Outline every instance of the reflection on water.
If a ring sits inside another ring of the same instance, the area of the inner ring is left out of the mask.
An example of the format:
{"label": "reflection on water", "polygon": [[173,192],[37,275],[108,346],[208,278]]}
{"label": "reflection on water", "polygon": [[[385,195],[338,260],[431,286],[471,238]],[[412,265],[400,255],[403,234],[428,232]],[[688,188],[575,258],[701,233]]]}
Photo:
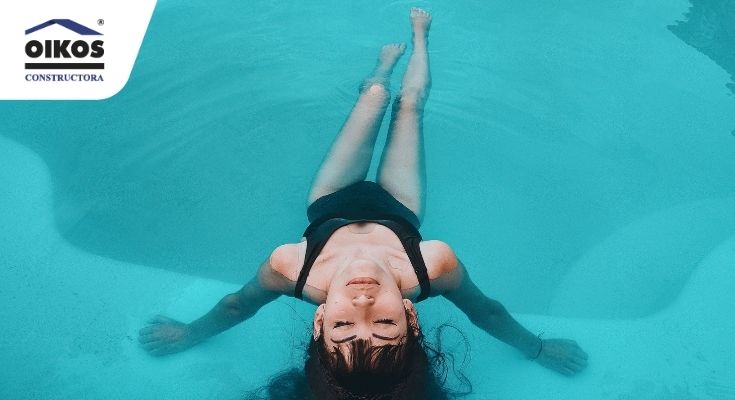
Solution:
{"label": "reflection on water", "polygon": [[669,26],[670,30],[683,41],[706,55],[730,74],[732,82],[726,85],[735,94],[735,0],[691,0],[692,5],[687,14],[685,21],[678,21],[676,25]]}

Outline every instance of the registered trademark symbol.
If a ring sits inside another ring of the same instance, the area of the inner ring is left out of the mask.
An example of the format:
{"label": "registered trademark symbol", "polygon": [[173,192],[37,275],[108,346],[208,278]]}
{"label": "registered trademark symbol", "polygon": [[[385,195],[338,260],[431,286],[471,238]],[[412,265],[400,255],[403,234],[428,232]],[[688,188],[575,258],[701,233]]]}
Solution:
{"label": "registered trademark symbol", "polygon": [[105,22],[104,19],[99,19],[98,18],[97,23],[99,26],[103,26]]}

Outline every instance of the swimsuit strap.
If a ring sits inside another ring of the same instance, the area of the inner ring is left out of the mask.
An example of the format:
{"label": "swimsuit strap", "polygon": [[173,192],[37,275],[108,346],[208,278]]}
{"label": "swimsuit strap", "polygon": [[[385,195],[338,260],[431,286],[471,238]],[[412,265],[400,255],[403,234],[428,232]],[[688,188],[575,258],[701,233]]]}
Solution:
{"label": "swimsuit strap", "polygon": [[409,223],[398,220],[381,220],[376,222],[389,228],[395,232],[403,245],[418,280],[421,291],[419,295],[416,299],[417,302],[428,298],[430,294],[430,281],[427,268],[420,250],[420,244],[422,238],[419,232],[414,226]]}
{"label": "swimsuit strap", "polygon": [[310,271],[316,259],[326,244],[330,236],[339,228],[352,222],[351,220],[337,219],[333,219],[322,222],[319,222],[317,227],[314,223],[310,224],[304,234],[307,241],[304,264],[299,274],[294,291],[294,296],[299,299],[303,299],[303,290]]}

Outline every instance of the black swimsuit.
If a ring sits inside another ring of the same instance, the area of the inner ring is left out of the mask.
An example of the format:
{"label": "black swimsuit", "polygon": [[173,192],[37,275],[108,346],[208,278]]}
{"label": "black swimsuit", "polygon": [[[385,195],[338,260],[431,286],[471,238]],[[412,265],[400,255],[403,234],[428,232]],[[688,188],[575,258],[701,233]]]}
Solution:
{"label": "black swimsuit", "polygon": [[393,231],[402,243],[418,279],[421,292],[415,301],[421,301],[430,295],[430,284],[427,269],[422,256],[419,245],[422,239],[419,230],[420,222],[416,215],[375,182],[365,181],[356,183],[331,194],[321,197],[308,207],[307,213],[310,223],[303,235],[308,240],[304,263],[297,281],[294,296],[302,299],[303,290],[310,270],[319,254],[333,233],[343,226],[358,222],[373,222],[387,227]]}

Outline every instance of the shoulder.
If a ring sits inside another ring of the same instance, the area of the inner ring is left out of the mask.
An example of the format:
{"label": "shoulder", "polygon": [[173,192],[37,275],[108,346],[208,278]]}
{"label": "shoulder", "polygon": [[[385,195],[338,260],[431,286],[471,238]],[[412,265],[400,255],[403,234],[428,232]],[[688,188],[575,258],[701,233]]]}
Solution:
{"label": "shoulder", "polygon": [[291,280],[296,281],[301,267],[300,262],[302,258],[302,246],[305,242],[299,243],[289,243],[278,246],[270,253],[269,263],[273,271],[278,273]]}
{"label": "shoulder", "polygon": [[429,272],[430,279],[435,279],[446,274],[451,273],[458,268],[459,262],[454,250],[445,242],[437,240],[430,240],[426,241],[422,241],[420,245],[421,252]]}
{"label": "shoulder", "polygon": [[276,247],[271,253],[269,257],[261,268],[259,274],[259,279],[262,285],[272,290],[286,293],[290,292],[295,283],[298,278],[300,267],[299,263],[300,259],[300,244],[289,243]]}
{"label": "shoulder", "polygon": [[443,295],[454,290],[461,284],[464,274],[464,269],[460,261],[452,248],[447,243],[436,240],[422,242],[421,248],[431,281],[431,296]]}

